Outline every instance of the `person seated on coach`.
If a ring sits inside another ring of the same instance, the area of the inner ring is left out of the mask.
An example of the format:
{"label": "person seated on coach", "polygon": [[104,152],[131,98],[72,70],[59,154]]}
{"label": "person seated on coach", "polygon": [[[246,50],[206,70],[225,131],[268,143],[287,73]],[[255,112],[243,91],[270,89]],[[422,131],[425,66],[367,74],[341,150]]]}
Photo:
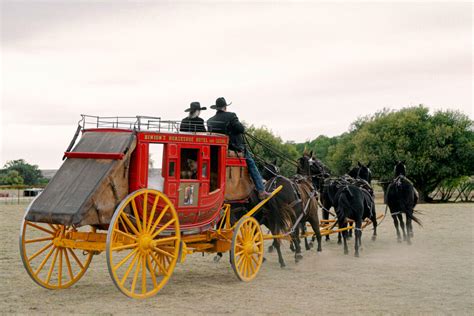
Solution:
{"label": "person seated on coach", "polygon": [[199,102],[193,102],[190,104],[190,108],[186,109],[185,112],[189,112],[189,115],[181,121],[180,128],[180,132],[206,132],[206,129],[204,125],[204,120],[199,117],[201,110],[206,110],[206,107],[201,107]]}
{"label": "person seated on coach", "polygon": [[243,152],[245,156],[249,173],[257,189],[259,199],[264,199],[270,195],[269,193],[265,191],[262,177],[249,150],[246,148],[243,137],[245,129],[239,120],[236,114],[232,112],[227,112],[227,108],[231,103],[227,104],[225,98],[221,97],[216,100],[215,105],[211,105],[210,108],[217,110],[216,114],[207,120],[207,125],[210,132],[225,134],[229,136],[229,149],[238,152]]}

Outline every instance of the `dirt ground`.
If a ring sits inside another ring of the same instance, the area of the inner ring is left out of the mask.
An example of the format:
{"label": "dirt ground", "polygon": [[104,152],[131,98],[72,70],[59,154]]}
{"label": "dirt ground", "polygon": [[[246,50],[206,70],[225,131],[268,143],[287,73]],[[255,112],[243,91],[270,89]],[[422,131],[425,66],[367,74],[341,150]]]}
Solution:
{"label": "dirt ground", "polygon": [[[0,313],[44,313],[53,314],[74,313],[97,314],[156,314],[160,313],[177,314],[288,314],[356,313],[383,314],[472,314],[474,310],[473,290],[474,286],[473,224],[474,204],[420,205],[424,228],[416,227],[412,246],[397,242],[391,217],[382,223],[377,241],[370,241],[371,230],[366,230],[363,235],[363,250],[360,258],[353,257],[353,241],[350,242],[350,254],[345,256],[335,237],[329,242],[323,242],[323,252],[305,251],[303,260],[296,265],[286,244],[283,250],[288,267],[281,269],[278,264],[276,254],[265,253],[267,259],[256,279],[249,283],[244,283],[237,280],[228,261],[227,255],[218,263],[213,263],[213,255],[190,255],[185,263],[178,265],[169,283],[155,297],[145,300],[132,300],[122,295],[115,287],[108,274],[105,255],[95,256],[87,273],[77,284],[67,290],[51,291],[37,286],[26,273],[22,265],[18,249],[19,228],[25,205],[0,205],[0,281]],[[383,212],[384,206],[378,205],[379,212]]]}

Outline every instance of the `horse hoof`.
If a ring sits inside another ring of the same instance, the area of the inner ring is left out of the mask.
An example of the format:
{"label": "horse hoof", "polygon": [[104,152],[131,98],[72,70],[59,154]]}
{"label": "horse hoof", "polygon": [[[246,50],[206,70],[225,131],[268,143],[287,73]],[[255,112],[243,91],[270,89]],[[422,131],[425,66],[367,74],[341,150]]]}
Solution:
{"label": "horse hoof", "polygon": [[215,255],[213,260],[216,264],[217,263],[220,261],[221,257],[221,256],[216,255],[216,257]]}
{"label": "horse hoof", "polygon": [[402,239],[400,238],[398,238],[397,241],[398,243],[402,243]]}
{"label": "horse hoof", "polygon": [[355,254],[355,257],[359,257],[359,253],[357,251]]}
{"label": "horse hoof", "polygon": [[342,241],[338,241],[337,243],[338,245],[342,244]]}
{"label": "horse hoof", "polygon": [[297,263],[304,258],[303,257],[301,254],[296,254],[295,257],[295,262]]}
{"label": "horse hoof", "polygon": [[344,250],[344,254],[347,255],[349,254],[349,251],[348,250]]}
{"label": "horse hoof", "polygon": [[280,266],[282,269],[286,267],[286,264],[284,263],[280,263]]}
{"label": "horse hoof", "polygon": [[310,248],[313,248],[314,246],[314,242],[310,242],[309,244]]}
{"label": "horse hoof", "polygon": [[266,262],[267,259],[264,257],[263,258],[262,263]]}
{"label": "horse hoof", "polygon": [[311,250],[311,247],[310,246],[306,246],[305,249],[307,251]]}
{"label": "horse hoof", "polygon": [[317,252],[322,252],[322,248],[320,247],[318,247]]}
{"label": "horse hoof", "polygon": [[272,253],[274,251],[274,247],[273,246],[269,246],[268,249],[268,253]]}
{"label": "horse hoof", "polygon": [[372,241],[375,241],[376,240],[376,236],[372,236]]}
{"label": "horse hoof", "polygon": [[330,237],[328,236],[327,235],[325,239],[327,243],[329,240],[330,242]]}

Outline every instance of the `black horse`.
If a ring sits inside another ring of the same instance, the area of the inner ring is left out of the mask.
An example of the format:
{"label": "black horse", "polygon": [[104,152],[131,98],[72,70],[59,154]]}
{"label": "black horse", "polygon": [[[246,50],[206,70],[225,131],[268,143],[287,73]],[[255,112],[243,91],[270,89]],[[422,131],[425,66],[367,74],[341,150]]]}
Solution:
{"label": "black horse", "polygon": [[[374,227],[374,232],[372,238],[375,241],[377,224],[374,200],[371,193],[367,190],[358,186],[345,178],[340,178],[331,182],[328,187],[328,194],[336,211],[337,219],[339,228],[346,228],[348,224],[347,219],[353,220],[355,225],[355,256],[359,257],[359,249],[361,244],[362,228],[362,222],[365,218],[369,218],[372,222]],[[344,253],[348,255],[347,238],[347,231],[343,231],[342,234],[344,242]]]}
{"label": "black horse", "polygon": [[[388,186],[386,192],[385,201],[389,208],[393,219],[397,234],[397,241],[402,242],[399,226],[400,223],[403,235],[403,240],[406,240],[408,244],[411,244],[411,239],[413,236],[412,220],[421,226],[421,222],[418,218],[414,216],[414,209],[418,200],[418,194],[411,181],[406,178],[406,169],[404,161],[398,161],[394,169],[395,173],[395,177],[392,182]],[[406,233],[402,215],[404,212],[406,216],[406,226],[407,230]]]}

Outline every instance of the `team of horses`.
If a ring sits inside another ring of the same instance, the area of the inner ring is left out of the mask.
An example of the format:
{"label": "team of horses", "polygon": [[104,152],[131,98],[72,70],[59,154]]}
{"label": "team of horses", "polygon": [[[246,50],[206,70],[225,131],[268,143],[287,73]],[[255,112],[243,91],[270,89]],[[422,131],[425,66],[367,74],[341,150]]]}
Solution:
{"label": "team of horses", "polygon": [[[345,175],[338,177],[331,176],[329,169],[310,152],[306,152],[297,161],[296,173],[292,178],[281,175],[275,161],[271,163],[266,162],[263,167],[262,175],[266,181],[266,190],[270,192],[281,185],[283,189],[264,205],[262,212],[257,213],[256,218],[271,231],[272,235],[286,235],[291,239],[290,247],[294,251],[295,263],[303,259],[300,238],[301,234],[306,232],[306,224],[310,225],[314,233],[310,241],[304,236],[305,250],[310,250],[317,241],[317,251],[322,251],[322,246],[318,210],[321,206],[323,219],[328,220],[331,213],[335,216],[335,224],[341,229],[353,224],[354,234],[355,257],[359,256],[362,238],[362,224],[367,219],[371,221],[373,226],[372,240],[376,240],[377,232],[377,220],[374,191],[372,187],[372,174],[370,168],[370,163],[366,165],[360,163]],[[406,170],[404,161],[397,161],[394,170],[394,177],[386,189],[385,202],[390,210],[396,230],[398,241],[405,240],[410,243],[413,236],[412,220],[421,225],[420,221],[414,214],[414,209],[418,199],[418,195],[413,185],[406,176]],[[268,251],[276,250],[281,268],[286,265],[281,252],[281,239],[275,238]],[[344,255],[349,253],[347,241],[352,235],[352,231],[346,229],[338,234],[338,243],[344,243]],[[249,198],[247,207],[251,207],[259,202],[256,194],[252,194]],[[403,219],[403,213],[406,218],[406,227]],[[329,240],[328,234],[325,240]]]}

